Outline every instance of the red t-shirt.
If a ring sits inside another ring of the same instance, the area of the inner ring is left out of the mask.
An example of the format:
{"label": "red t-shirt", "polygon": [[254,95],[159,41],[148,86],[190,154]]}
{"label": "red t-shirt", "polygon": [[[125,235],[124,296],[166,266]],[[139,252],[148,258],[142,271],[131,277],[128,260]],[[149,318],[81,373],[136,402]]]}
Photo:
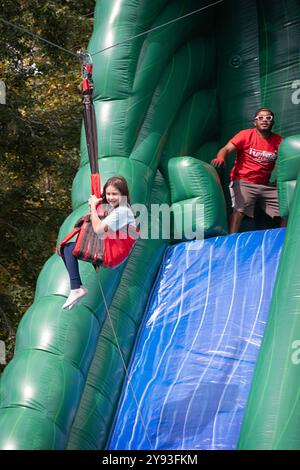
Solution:
{"label": "red t-shirt", "polygon": [[242,180],[257,184],[268,184],[270,176],[276,162],[278,149],[280,144],[283,139],[280,135],[272,133],[271,134],[268,139],[264,139],[256,132],[256,128],[239,131],[230,141],[237,147],[237,157],[230,174],[231,181],[236,180]]}

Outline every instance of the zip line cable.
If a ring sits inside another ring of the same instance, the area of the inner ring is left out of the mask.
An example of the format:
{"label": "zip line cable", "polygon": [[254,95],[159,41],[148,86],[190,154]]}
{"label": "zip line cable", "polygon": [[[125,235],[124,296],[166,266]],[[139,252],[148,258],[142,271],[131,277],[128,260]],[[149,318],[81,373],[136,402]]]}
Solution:
{"label": "zip line cable", "polygon": [[[221,3],[226,0],[218,0],[213,3],[192,11],[184,15],[174,19],[168,21],[162,24],[155,27],[149,29],[143,32],[128,38],[124,40],[90,54],[92,57],[98,54],[120,45],[124,44],[137,38],[164,27],[186,18],[193,15],[203,11],[211,7]],[[14,23],[6,20],[0,17],[0,21],[7,25],[20,30],[30,35],[35,38],[61,50],[77,58],[78,60],[78,55],[70,50],[65,48],[34,33],[25,28]]]}
{"label": "zip line cable", "polygon": [[87,18],[89,17],[93,15],[94,15],[94,11],[91,12],[87,14],[81,15],[79,16]]}
{"label": "zip line cable", "polygon": [[103,299],[108,318],[109,318],[110,323],[116,343],[119,354],[120,355],[127,380],[132,392],[136,406],[137,410],[137,412],[142,423],[143,428],[151,450],[153,449],[151,443],[151,441],[147,432],[147,428],[141,412],[135,392],[130,379],[129,372],[124,359],[120,346],[116,332],[114,328],[113,322],[109,311],[104,293],[102,287],[102,286],[99,278],[99,285],[100,289]]}
{"label": "zip line cable", "polygon": [[50,45],[76,57],[77,59],[77,54],[76,54],[69,50],[65,48],[34,33],[23,27],[9,21],[5,20],[4,19],[0,17],[0,21],[1,21],[5,24],[19,30],[24,32],[31,36],[40,40]]}
{"label": "zip line cable", "polygon": [[92,57],[98,54],[108,50],[122,44],[124,44],[136,38],[137,38],[154,31],[171,24],[181,20],[187,17],[200,12],[211,7],[220,3],[224,2],[226,0],[217,0],[217,1],[204,7],[198,9],[186,14],[182,16],[171,20],[167,22],[157,26],[138,34],[119,42],[91,54]]}

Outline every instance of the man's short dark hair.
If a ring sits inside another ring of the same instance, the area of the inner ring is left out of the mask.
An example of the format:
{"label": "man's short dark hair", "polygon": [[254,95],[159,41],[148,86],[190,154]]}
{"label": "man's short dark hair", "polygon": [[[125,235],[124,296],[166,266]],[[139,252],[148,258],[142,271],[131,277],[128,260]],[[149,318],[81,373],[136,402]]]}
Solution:
{"label": "man's short dark hair", "polygon": [[266,111],[270,113],[272,116],[274,121],[274,115],[273,111],[269,108],[261,107],[263,108],[259,108],[255,113],[254,118],[255,119],[258,114],[262,111]]}

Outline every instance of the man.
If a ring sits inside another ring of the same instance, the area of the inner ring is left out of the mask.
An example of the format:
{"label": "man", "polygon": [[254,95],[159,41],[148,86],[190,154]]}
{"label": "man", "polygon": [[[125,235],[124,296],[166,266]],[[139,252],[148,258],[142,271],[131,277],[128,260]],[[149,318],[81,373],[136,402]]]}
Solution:
{"label": "man", "polygon": [[[230,174],[230,192],[232,200],[233,212],[230,219],[230,225],[229,232],[232,233],[238,232],[242,220],[245,215],[253,219],[255,202],[259,201],[262,208],[271,218],[279,217],[278,200],[278,195],[276,186],[270,185],[269,180],[277,158],[278,149],[281,142],[283,140],[281,136],[272,132],[272,128],[274,124],[274,114],[271,109],[265,108],[261,108],[256,111],[254,118],[254,128],[244,130],[235,135],[224,147],[219,150],[216,156],[211,162],[213,166],[220,167],[225,165],[227,157],[233,152],[237,151],[237,156]],[[282,221],[281,226],[285,226],[285,221]]]}

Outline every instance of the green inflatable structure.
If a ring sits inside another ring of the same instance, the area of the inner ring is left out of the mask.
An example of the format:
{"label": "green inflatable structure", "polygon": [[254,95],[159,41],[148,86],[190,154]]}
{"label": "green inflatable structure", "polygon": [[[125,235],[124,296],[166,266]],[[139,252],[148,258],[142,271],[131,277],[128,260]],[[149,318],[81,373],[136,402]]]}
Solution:
{"label": "green inflatable structure", "polygon": [[[182,207],[205,207],[202,216],[192,216],[194,229],[202,229],[205,238],[227,235],[230,206],[228,190],[230,164],[219,175],[209,163],[219,147],[241,129],[251,127],[255,110],[262,106],[271,107],[276,116],[275,131],[283,136],[277,173],[281,216],[290,217],[264,338],[259,356],[239,441],[239,449],[300,449],[299,359],[290,360],[300,344],[300,271],[298,257],[299,248],[300,190],[297,182],[300,164],[300,0],[228,0],[212,2],[207,0],[96,0],[94,30],[88,48],[93,60],[94,98],[99,146],[99,164],[102,186],[110,176],[122,175],[128,180],[132,203],[150,208],[154,204],[171,205],[174,215],[174,224],[168,236],[163,236],[163,226],[157,237],[145,236],[138,240],[128,260],[116,269],[102,269],[97,273],[89,263],[80,263],[81,276],[90,293],[70,311],[61,309],[70,289],[67,272],[60,257],[55,254],[46,262],[38,278],[34,302],[22,319],[17,332],[15,356],[5,369],[0,382],[0,449],[105,449],[120,397],[125,376],[124,360],[128,365],[152,287],[167,247],[182,240],[175,236]],[[90,192],[90,171],[85,136],[82,131],[80,166],[74,180],[72,192],[73,211],[60,228],[58,241],[71,231],[77,219],[87,212]],[[159,225],[159,218],[149,210],[148,230]]]}

